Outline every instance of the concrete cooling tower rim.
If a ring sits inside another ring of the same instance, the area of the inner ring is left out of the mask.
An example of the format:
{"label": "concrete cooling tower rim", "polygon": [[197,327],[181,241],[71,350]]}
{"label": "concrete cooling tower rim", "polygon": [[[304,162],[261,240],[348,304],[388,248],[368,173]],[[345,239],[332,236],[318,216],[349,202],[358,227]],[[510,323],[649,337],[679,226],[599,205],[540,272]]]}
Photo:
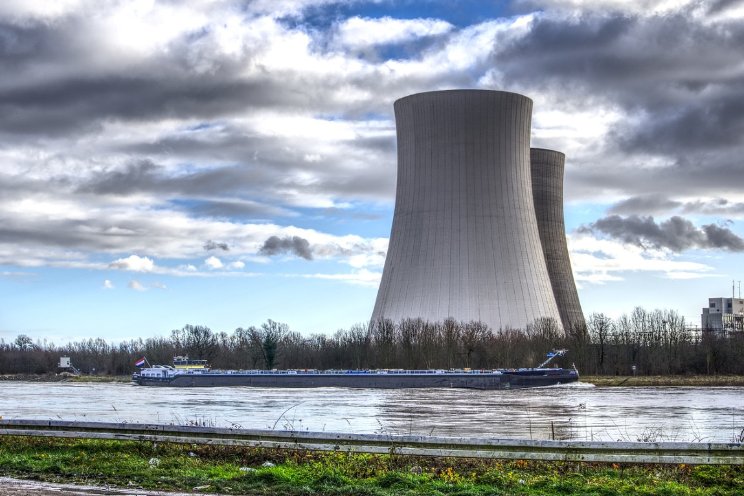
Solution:
{"label": "concrete cooling tower rim", "polygon": [[564,153],[556,150],[544,148],[536,147],[530,147],[531,152],[532,150],[541,152],[545,152],[562,156],[565,161],[566,154]]}
{"label": "concrete cooling tower rim", "polygon": [[395,106],[410,99],[423,98],[430,96],[432,97],[441,95],[461,93],[462,94],[469,94],[473,95],[478,93],[485,94],[501,95],[515,97],[526,100],[532,105],[534,100],[522,94],[514,92],[499,90],[475,89],[449,89],[447,90],[438,90],[415,93],[395,100],[394,105]]}

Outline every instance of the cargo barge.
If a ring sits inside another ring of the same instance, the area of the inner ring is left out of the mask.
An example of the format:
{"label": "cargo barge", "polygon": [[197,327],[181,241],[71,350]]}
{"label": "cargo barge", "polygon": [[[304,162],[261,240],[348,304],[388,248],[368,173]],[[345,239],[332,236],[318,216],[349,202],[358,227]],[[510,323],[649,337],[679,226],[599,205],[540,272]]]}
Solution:
{"label": "cargo barge", "polygon": [[178,387],[209,387],[232,386],[275,388],[312,388],[327,387],[395,389],[418,388],[462,388],[486,390],[512,389],[573,383],[579,380],[578,370],[545,366],[555,357],[564,354],[565,350],[548,353],[548,359],[536,368],[480,370],[459,369],[447,370],[413,370],[397,369],[375,370],[222,370],[210,369],[205,361],[176,356],[173,366],[157,365],[144,368],[133,374],[132,379],[135,384],[143,386]]}

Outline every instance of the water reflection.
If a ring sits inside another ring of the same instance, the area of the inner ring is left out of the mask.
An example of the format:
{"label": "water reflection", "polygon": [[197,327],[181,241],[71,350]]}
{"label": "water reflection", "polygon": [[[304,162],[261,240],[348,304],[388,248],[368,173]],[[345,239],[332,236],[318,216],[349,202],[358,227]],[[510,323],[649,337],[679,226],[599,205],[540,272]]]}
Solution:
{"label": "water reflection", "polygon": [[335,388],[306,389],[222,388],[150,388],[120,384],[30,383],[0,382],[0,417],[9,418],[57,419],[125,422],[188,423],[249,428],[476,437],[597,440],[712,441],[728,442],[744,428],[744,388],[665,388],[661,387],[599,388],[586,384],[508,391],[476,391],[451,389],[389,390],[358,390]]}

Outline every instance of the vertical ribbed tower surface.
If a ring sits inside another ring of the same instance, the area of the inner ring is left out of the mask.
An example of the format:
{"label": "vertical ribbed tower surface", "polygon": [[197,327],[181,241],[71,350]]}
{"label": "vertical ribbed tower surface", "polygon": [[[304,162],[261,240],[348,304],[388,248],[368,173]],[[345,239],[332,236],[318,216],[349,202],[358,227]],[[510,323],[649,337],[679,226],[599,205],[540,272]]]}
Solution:
{"label": "vertical ribbed tower surface", "polygon": [[565,161],[565,155],[558,151],[536,148],[531,148],[530,153],[533,195],[539,232],[549,274],[564,329],[574,329],[578,326],[586,326],[572,272],[565,232],[563,204],[563,184]]}
{"label": "vertical ribbed tower surface", "polygon": [[396,203],[389,247],[372,320],[416,318],[437,322],[451,317],[459,321],[480,321],[493,329],[522,328],[540,317],[560,318],[541,247],[532,195],[529,151],[532,100],[519,94],[484,90],[449,90],[410,95],[395,102],[398,154]]}

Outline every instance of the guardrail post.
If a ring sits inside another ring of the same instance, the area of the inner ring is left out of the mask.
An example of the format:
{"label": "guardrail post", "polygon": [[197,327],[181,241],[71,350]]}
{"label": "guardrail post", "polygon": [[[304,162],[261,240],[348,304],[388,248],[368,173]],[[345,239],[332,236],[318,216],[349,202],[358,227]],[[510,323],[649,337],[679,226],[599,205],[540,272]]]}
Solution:
{"label": "guardrail post", "polygon": [[602,442],[438,437],[261,430],[151,424],[127,424],[46,420],[0,420],[0,435],[149,441],[179,443],[227,445],[323,451],[344,451],[401,455],[541,460],[546,461],[603,462],[615,463],[728,464],[744,465],[744,443],[677,443]]}

